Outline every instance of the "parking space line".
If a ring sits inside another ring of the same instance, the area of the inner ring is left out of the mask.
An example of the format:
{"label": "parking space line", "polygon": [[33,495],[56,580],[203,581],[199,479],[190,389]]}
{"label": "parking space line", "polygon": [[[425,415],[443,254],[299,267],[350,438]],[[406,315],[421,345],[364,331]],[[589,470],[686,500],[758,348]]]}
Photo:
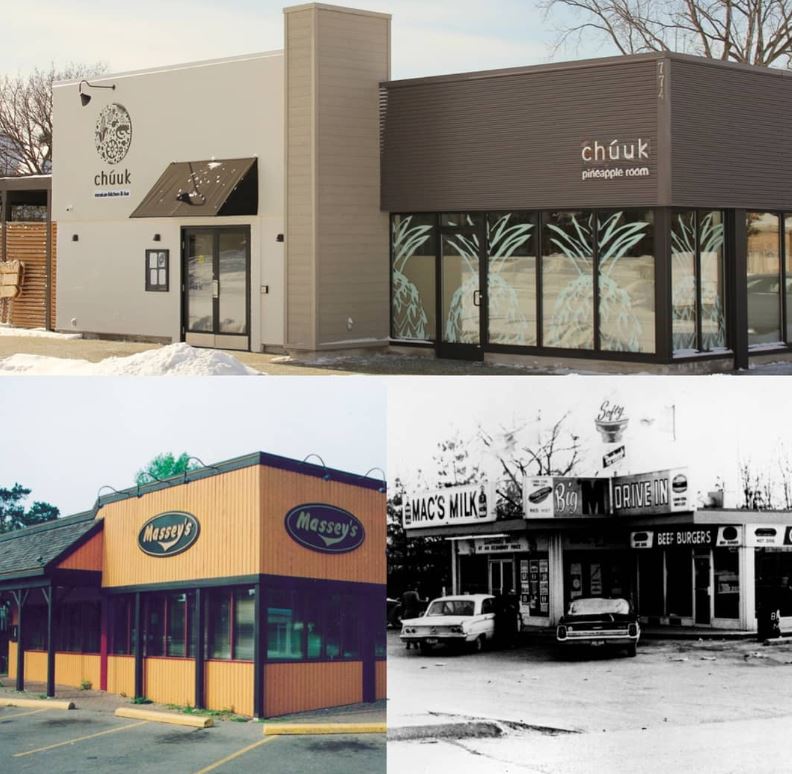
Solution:
{"label": "parking space line", "polygon": [[14,754],[13,757],[22,757],[37,753],[46,751],[101,736],[126,730],[140,726],[148,723],[150,721],[142,721],[136,723],[130,724],[120,727],[113,728],[74,739],[50,745],[32,750]]}
{"label": "parking space line", "polygon": [[234,753],[229,755],[222,759],[196,772],[196,774],[207,774],[212,771],[229,762],[246,754],[254,749],[271,742],[278,738],[277,736],[268,736]]}
{"label": "parking space line", "polygon": [[5,713],[0,714],[0,721],[8,719],[17,718],[31,715],[43,712],[52,711],[48,708],[38,709],[9,715],[3,714]]}

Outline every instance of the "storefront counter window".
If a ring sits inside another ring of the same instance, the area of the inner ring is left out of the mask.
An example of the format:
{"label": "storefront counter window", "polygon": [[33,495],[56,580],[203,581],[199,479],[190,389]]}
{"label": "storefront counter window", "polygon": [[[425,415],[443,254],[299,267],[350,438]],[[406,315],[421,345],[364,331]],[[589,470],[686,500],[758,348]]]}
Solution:
{"label": "storefront counter window", "polygon": [[254,590],[250,588],[243,589],[218,589],[210,591],[207,598],[206,618],[207,658],[222,660],[252,660],[254,652],[254,626],[255,604]]}
{"label": "storefront counter window", "polygon": [[133,654],[134,604],[134,598],[129,595],[111,597],[109,601],[109,614],[110,636],[109,650],[112,655],[129,655]]}
{"label": "storefront counter window", "polygon": [[692,594],[693,568],[690,548],[684,547],[665,549],[665,558],[667,569],[667,600],[666,605],[668,615],[672,617],[691,617],[693,613],[693,598]]}
{"label": "storefront counter window", "polygon": [[784,549],[777,549],[765,548],[756,550],[755,565],[755,603],[757,611],[770,607],[779,610],[782,617],[792,617],[792,552]]}
{"label": "storefront counter window", "polygon": [[[96,601],[83,601],[60,604],[54,611],[55,651],[66,652],[92,654],[99,653],[100,635],[100,603]],[[47,607],[40,605],[31,605],[24,608],[23,626],[26,648],[32,650],[45,650],[47,646]]]}
{"label": "storefront counter window", "polygon": [[725,548],[714,548],[713,553],[714,587],[714,614],[716,618],[739,618],[739,575],[738,554],[735,549]]}

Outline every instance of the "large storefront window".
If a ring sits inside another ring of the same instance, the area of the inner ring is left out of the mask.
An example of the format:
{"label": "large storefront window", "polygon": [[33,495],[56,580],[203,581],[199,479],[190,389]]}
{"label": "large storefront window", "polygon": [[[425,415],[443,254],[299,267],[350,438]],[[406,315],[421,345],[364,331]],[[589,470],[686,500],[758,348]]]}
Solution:
{"label": "large storefront window", "polygon": [[600,345],[602,350],[611,351],[653,353],[655,349],[655,272],[653,212],[629,211],[598,213],[597,259],[599,275]]}
{"label": "large storefront window", "polygon": [[590,211],[547,212],[544,222],[542,268],[543,326],[543,341],[545,346],[552,347],[589,350],[594,348],[594,213]]}
{"label": "large storefront window", "polygon": [[713,553],[714,587],[714,618],[739,618],[739,573],[738,554],[736,549],[724,548],[714,548]]}
{"label": "large storefront window", "polygon": [[254,660],[255,592],[253,588],[231,590],[227,589],[212,590],[208,595],[206,612],[207,658],[225,660]]}
{"label": "large storefront window", "polygon": [[130,596],[110,597],[109,604],[110,642],[109,649],[111,654],[118,655],[129,655],[133,653],[134,605],[134,598]]}
{"label": "large storefront window", "polygon": [[782,330],[781,243],[780,220],[778,214],[753,212],[747,214],[747,273],[748,335],[749,345],[775,344],[783,341]]}
{"label": "large storefront window", "polygon": [[391,300],[392,334],[394,339],[422,341],[433,341],[436,334],[436,244],[435,216],[430,215],[395,216],[392,220],[392,289]]}
{"label": "large storefront window", "polygon": [[724,262],[724,229],[723,216],[720,211],[692,211],[675,211],[672,215],[672,318],[673,324],[672,343],[675,354],[724,349],[727,345],[726,334]]}
{"label": "large storefront window", "polygon": [[757,612],[768,609],[780,610],[781,616],[792,617],[792,552],[785,549],[775,549],[765,548],[756,550],[755,561],[755,607]]}
{"label": "large storefront window", "polygon": [[667,578],[666,601],[667,614],[671,617],[691,617],[693,613],[693,566],[690,549],[686,547],[670,548],[665,550],[665,559],[668,570]]}
{"label": "large storefront window", "polygon": [[488,343],[521,346],[535,346],[537,342],[536,254],[537,250],[537,218],[535,214],[507,213],[490,213],[487,219]]}

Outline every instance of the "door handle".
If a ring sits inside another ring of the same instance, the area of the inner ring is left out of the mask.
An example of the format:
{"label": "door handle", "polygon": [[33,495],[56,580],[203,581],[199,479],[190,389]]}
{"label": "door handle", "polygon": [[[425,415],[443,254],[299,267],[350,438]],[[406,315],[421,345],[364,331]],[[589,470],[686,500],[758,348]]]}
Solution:
{"label": "door handle", "polygon": [[212,282],[212,286],[213,298],[219,298],[219,293],[220,289],[219,280],[215,278]]}
{"label": "door handle", "polygon": [[482,294],[480,290],[475,290],[473,294],[473,302],[474,306],[479,307],[481,303],[481,300]]}

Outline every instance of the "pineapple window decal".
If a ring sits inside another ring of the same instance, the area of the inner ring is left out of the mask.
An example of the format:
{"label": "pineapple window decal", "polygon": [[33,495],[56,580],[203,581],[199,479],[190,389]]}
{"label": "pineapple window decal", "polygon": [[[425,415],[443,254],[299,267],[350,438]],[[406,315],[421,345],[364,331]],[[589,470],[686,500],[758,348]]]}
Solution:
{"label": "pineapple window decal", "polygon": [[131,146],[132,134],[132,125],[131,118],[126,108],[118,103],[112,103],[102,109],[97,119],[95,130],[95,144],[98,155],[108,164],[118,164],[125,158]]}

